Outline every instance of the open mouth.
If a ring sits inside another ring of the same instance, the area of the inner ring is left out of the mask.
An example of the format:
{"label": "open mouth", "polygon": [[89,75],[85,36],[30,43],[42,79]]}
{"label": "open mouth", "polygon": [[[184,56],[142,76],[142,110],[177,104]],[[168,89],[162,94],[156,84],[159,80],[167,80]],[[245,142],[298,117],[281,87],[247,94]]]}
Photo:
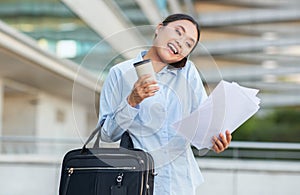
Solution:
{"label": "open mouth", "polygon": [[170,48],[173,53],[174,54],[178,54],[178,51],[176,47],[174,47],[176,46],[171,43],[169,43],[167,44],[169,48]]}

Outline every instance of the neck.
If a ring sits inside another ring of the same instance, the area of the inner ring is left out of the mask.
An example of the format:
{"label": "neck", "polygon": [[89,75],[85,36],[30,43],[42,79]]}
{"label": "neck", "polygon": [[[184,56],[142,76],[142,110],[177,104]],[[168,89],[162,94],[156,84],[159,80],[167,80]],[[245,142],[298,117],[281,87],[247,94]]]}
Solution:
{"label": "neck", "polygon": [[150,59],[152,63],[154,71],[157,73],[161,71],[166,65],[167,67],[167,64],[163,62],[162,61],[162,60],[156,52],[154,48],[152,46],[147,53],[143,58],[144,59]]}

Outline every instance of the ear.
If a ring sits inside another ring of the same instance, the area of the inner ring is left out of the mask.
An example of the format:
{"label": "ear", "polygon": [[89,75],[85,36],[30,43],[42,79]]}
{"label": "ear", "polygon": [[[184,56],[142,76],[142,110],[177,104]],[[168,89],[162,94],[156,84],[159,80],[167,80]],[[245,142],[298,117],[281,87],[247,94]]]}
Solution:
{"label": "ear", "polygon": [[164,24],[160,23],[156,26],[155,33],[155,37],[157,35],[159,31],[163,26],[163,25]]}

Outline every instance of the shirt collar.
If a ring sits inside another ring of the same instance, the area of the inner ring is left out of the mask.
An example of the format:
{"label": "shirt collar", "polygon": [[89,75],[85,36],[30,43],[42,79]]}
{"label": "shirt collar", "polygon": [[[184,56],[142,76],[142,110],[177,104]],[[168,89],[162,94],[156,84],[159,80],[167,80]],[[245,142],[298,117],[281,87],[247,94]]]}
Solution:
{"label": "shirt collar", "polygon": [[[175,75],[177,75],[179,70],[183,69],[181,68],[176,68],[170,65],[167,65],[167,66],[163,68],[159,73],[158,71],[158,74],[162,74],[170,72],[171,73]],[[145,51],[141,51],[137,56],[135,60],[136,62],[141,61],[143,60],[143,56],[145,56],[147,52],[146,49]]]}
{"label": "shirt collar", "polygon": [[137,63],[138,61],[142,61],[143,60],[143,56],[145,56],[147,52],[148,51],[143,51],[139,52],[136,58]]}
{"label": "shirt collar", "polygon": [[159,73],[161,74],[168,73],[174,74],[176,76],[178,72],[181,68],[176,68],[170,65],[165,66]]}

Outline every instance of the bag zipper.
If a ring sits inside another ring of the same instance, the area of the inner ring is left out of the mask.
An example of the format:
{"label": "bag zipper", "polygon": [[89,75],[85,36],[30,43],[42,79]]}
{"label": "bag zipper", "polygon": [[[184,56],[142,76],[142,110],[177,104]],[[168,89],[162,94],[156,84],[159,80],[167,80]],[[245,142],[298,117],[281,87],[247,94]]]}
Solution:
{"label": "bag zipper", "polygon": [[[150,160],[148,155],[146,155],[148,161],[147,165],[146,180],[146,193],[149,194],[150,187],[148,183],[149,182],[149,178],[150,166]],[[151,168],[153,168],[152,166]],[[151,163],[152,165],[152,162]]]}
{"label": "bag zipper", "polygon": [[141,159],[137,156],[129,154],[89,154],[87,155],[83,155],[85,156],[79,155],[77,155],[73,157],[74,158],[67,160],[69,161],[75,159],[75,158],[78,159],[89,157],[103,157],[101,156],[108,157],[110,156],[115,157],[120,157],[118,156],[125,157],[129,157],[139,160]]}
{"label": "bag zipper", "polygon": [[[140,195],[144,194],[143,193],[144,179],[144,173],[142,173],[142,178],[140,191]],[[144,165],[144,161],[141,159],[140,158],[139,163]],[[147,178],[146,177],[146,179],[147,179]]]}
{"label": "bag zipper", "polygon": [[135,170],[136,168],[137,167],[124,166],[122,167],[79,167],[73,168],[75,167],[69,168],[67,168],[67,170],[69,174],[70,177],[72,173],[73,174],[74,171],[78,171],[91,170]]}

